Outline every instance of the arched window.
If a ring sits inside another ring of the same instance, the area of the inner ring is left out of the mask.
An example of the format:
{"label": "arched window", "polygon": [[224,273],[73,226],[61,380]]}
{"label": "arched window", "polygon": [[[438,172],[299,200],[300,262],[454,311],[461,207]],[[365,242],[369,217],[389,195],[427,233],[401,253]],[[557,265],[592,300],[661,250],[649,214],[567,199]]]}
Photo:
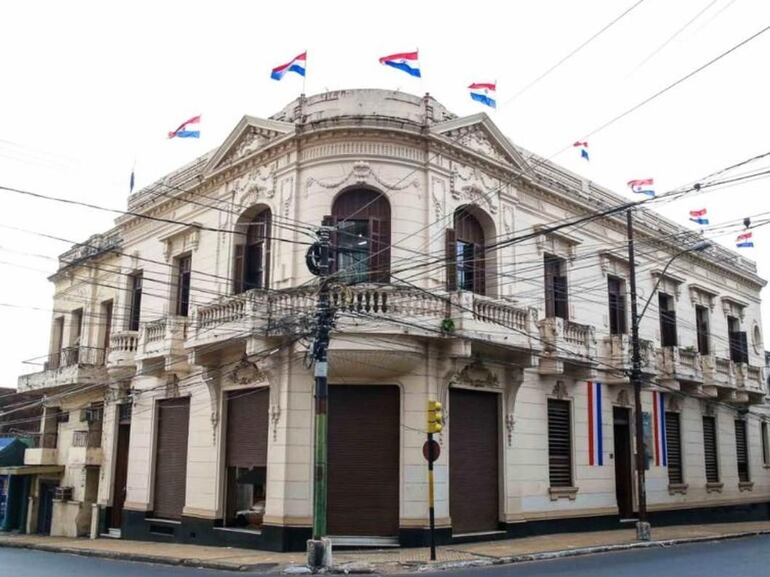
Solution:
{"label": "arched window", "polygon": [[465,208],[461,207],[454,212],[454,228],[446,230],[447,290],[465,290],[484,295],[486,291],[486,272],[485,237],[483,229],[477,218]]}
{"label": "arched window", "polygon": [[388,200],[381,194],[371,189],[353,189],[343,193],[336,198],[332,207],[332,215],[328,220],[338,228],[332,240],[332,244],[335,249],[332,270],[341,274],[349,282],[387,283],[390,279],[390,208]]}
{"label": "arched window", "polygon": [[252,289],[264,289],[269,286],[271,213],[269,209],[265,208],[250,218],[246,218],[236,227],[244,234],[237,236],[234,257],[234,293],[237,294]]}

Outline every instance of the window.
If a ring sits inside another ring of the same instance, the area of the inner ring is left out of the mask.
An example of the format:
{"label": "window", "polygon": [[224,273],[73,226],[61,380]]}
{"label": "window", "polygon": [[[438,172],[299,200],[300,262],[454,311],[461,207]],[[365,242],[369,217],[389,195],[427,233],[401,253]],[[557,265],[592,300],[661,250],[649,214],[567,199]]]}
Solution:
{"label": "window", "polygon": [[770,441],[768,429],[768,422],[762,420],[760,430],[762,447],[763,465],[770,465]]}
{"label": "window", "polygon": [[565,263],[564,259],[551,255],[546,254],[544,259],[546,317],[551,318],[556,317],[568,320],[568,290],[567,279],[565,271]]}
{"label": "window", "polygon": [[614,277],[608,277],[609,316],[610,328],[610,334],[615,335],[625,334],[627,332],[626,323],[626,305],[625,282],[621,279]]}
{"label": "window", "polygon": [[238,294],[251,289],[266,289],[269,285],[269,281],[271,246],[270,234],[271,230],[271,213],[269,209],[263,209],[248,221],[242,224],[245,228],[245,241],[235,245],[234,280],[234,293]]}
{"label": "window", "polygon": [[702,355],[710,355],[709,340],[709,311],[707,307],[698,305],[696,307],[696,322],[697,340],[698,352]]}
{"label": "window", "polygon": [[51,349],[48,366],[49,369],[55,369],[59,367],[61,363],[61,358],[63,343],[63,337],[64,317],[61,316],[54,319],[52,334]]}
{"label": "window", "polygon": [[572,487],[572,461],[570,403],[564,400],[548,399],[548,440],[549,462],[549,479],[551,487]]}
{"label": "window", "polygon": [[460,208],[454,214],[454,228],[446,230],[446,241],[448,286],[449,290],[462,290],[474,292],[482,295],[486,293],[486,270],[485,237],[483,229],[477,218],[466,209]]}
{"label": "window", "polygon": [[188,316],[189,311],[190,297],[191,265],[191,255],[185,255],[177,259],[177,283],[176,306],[176,314],[180,316]]}
{"label": "window", "polygon": [[736,363],[748,363],[748,351],[747,336],[745,331],[740,331],[740,320],[736,317],[728,316],[728,331],[730,351],[730,359]]}
{"label": "window", "polygon": [[673,412],[665,412],[665,422],[666,444],[668,463],[668,475],[670,484],[683,484],[682,452],[681,447],[681,436],[680,417],[679,413]]}
{"label": "window", "polygon": [[702,420],[703,424],[704,450],[706,479],[708,483],[719,483],[716,429],[716,421],[714,416],[703,416]]}
{"label": "window", "polygon": [[343,193],[336,198],[332,207],[332,215],[323,219],[338,229],[331,239],[333,260],[331,269],[344,277],[348,282],[357,283],[365,282],[378,283],[387,283],[390,279],[390,204],[385,196],[373,190],[365,189],[353,189]]}
{"label": "window", "polygon": [[129,276],[129,287],[130,293],[129,297],[130,301],[129,314],[129,330],[138,332],[139,328],[142,296],[143,273],[140,271]]}
{"label": "window", "polygon": [[113,300],[108,300],[101,303],[100,311],[101,323],[103,329],[101,342],[103,342],[101,346],[104,351],[108,350],[110,346],[110,341],[112,321],[113,311]]}
{"label": "window", "polygon": [[674,301],[673,297],[665,293],[658,293],[661,337],[661,347],[673,347],[677,346],[677,337],[676,314],[674,307]]}
{"label": "window", "polygon": [[740,482],[750,482],[748,451],[746,429],[746,422],[742,420],[735,420],[736,451],[738,476]]}

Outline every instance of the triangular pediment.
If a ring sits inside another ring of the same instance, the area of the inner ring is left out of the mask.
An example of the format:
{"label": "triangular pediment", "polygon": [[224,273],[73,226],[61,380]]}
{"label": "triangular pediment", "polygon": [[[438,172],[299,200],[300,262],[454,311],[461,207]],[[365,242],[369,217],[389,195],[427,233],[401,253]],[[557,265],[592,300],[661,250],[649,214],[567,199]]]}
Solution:
{"label": "triangular pediment", "polygon": [[431,133],[454,145],[462,147],[519,171],[528,171],[526,160],[485,113],[479,113],[474,115],[458,118],[437,124],[431,127]]}
{"label": "triangular pediment", "polygon": [[272,142],[293,133],[295,129],[295,124],[284,122],[262,119],[246,115],[239,122],[212,157],[204,170],[204,174],[209,174],[217,170],[234,164],[246,157],[263,148]]}

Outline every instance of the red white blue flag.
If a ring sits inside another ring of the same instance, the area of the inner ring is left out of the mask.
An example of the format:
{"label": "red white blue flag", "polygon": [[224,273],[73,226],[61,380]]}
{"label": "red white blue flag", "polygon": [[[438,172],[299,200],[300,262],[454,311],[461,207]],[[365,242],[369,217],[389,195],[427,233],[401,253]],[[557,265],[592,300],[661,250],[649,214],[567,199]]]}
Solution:
{"label": "red white blue flag", "polygon": [[646,195],[650,197],[655,197],[654,184],[654,178],[646,178],[644,179],[635,179],[628,181],[627,185],[631,188],[632,192]]}
{"label": "red white blue flag", "polygon": [[469,87],[471,99],[490,107],[496,109],[496,83],[472,83]]}
{"label": "red white blue flag", "polygon": [[602,383],[587,381],[588,416],[588,432],[589,466],[603,466],[603,444],[602,421]]}
{"label": "red white blue flag", "polygon": [[703,225],[709,225],[709,220],[707,216],[707,208],[702,209],[689,211],[690,220],[698,224]]}
{"label": "red white blue flag", "polygon": [[576,141],[572,146],[580,149],[580,153],[581,157],[587,161],[589,160],[588,143],[587,141]]}
{"label": "red white blue flag", "polygon": [[746,232],[739,235],[736,240],[736,248],[754,248],[753,237],[753,232]]}
{"label": "red white blue flag", "polygon": [[418,51],[413,52],[397,53],[382,57],[378,60],[381,64],[401,70],[414,77],[421,77],[418,58]]}
{"label": "red white blue flag", "polygon": [[665,422],[665,397],[664,393],[653,391],[653,423],[655,463],[656,466],[667,466],[667,444]]}
{"label": "red white blue flag", "polygon": [[168,139],[177,138],[200,138],[200,131],[199,127],[201,116],[197,115],[187,120],[181,124],[173,131],[168,132]]}
{"label": "red white blue flag", "polygon": [[293,72],[303,77],[306,75],[306,62],[307,52],[303,52],[287,63],[272,69],[271,74],[272,79],[280,81],[286,73]]}

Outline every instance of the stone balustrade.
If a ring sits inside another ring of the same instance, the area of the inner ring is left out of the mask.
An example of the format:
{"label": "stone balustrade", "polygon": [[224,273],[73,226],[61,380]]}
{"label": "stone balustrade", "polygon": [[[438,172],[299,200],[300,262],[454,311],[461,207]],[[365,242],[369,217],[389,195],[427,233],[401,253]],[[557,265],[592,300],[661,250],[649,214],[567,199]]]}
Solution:
{"label": "stone balustrade", "polygon": [[562,374],[570,367],[579,369],[582,374],[587,369],[594,368],[597,364],[597,351],[595,331],[594,327],[555,317],[542,319],[537,323],[543,350],[540,362],[540,374]]}

